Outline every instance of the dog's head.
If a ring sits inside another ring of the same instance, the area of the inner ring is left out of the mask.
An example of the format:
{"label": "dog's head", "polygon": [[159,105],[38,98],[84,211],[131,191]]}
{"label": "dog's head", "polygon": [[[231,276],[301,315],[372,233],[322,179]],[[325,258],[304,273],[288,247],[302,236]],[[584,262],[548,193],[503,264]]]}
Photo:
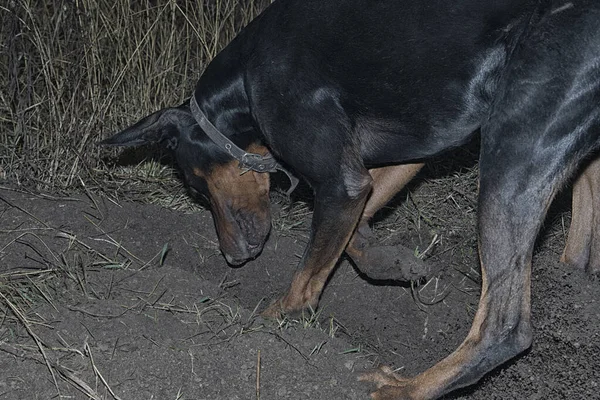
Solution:
{"label": "dog's head", "polygon": [[[269,200],[269,174],[251,171],[243,172],[238,166],[238,162],[214,144],[196,123],[190,111],[189,101],[178,107],[165,109],[149,115],[130,127],[101,142],[102,145],[130,147],[154,143],[158,143],[173,151],[176,161],[182,172],[187,185],[191,190],[205,196],[209,201],[222,253],[230,264],[239,265],[255,257],[261,252],[270,230],[271,224]],[[264,155],[268,152],[266,148],[253,142],[252,134],[240,134],[241,145],[246,151]]]}

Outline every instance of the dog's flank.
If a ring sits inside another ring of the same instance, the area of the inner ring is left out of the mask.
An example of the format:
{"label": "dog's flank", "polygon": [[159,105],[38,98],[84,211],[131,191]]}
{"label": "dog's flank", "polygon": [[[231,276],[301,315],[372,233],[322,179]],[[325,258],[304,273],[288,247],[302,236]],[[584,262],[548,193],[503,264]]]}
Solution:
{"label": "dog's flank", "polygon": [[[217,130],[246,151],[270,153],[313,187],[315,200],[310,240],[288,292],[265,310],[263,315],[274,316],[316,306],[325,283],[344,250],[365,273],[375,279],[414,279],[427,274],[427,266],[406,260],[406,252],[391,252],[369,242],[369,219],[417,173],[425,160],[467,141],[478,129],[481,133],[478,233],[482,278],[480,303],[468,336],[457,350],[428,370],[412,378],[400,377],[387,367],[362,377],[378,385],[373,399],[433,399],[479,380],[486,373],[531,345],[530,298],[531,261],[536,236],[555,193],[597,146],[600,134],[600,29],[600,4],[591,0],[564,1],[546,0],[463,0],[459,1],[381,0],[278,0],[253,21],[208,65],[193,94],[204,114]],[[157,112],[105,142],[114,145],[137,145],[155,141],[170,146],[189,186],[209,197],[222,251],[229,263],[240,264],[259,255],[269,233],[268,175],[252,171],[241,175],[238,163],[208,138],[192,117],[188,101],[180,106]],[[600,269],[596,253],[600,246],[596,224],[598,188],[596,163],[592,163],[574,189],[574,221],[563,260],[597,273]],[[411,264],[410,273],[382,265]]]}

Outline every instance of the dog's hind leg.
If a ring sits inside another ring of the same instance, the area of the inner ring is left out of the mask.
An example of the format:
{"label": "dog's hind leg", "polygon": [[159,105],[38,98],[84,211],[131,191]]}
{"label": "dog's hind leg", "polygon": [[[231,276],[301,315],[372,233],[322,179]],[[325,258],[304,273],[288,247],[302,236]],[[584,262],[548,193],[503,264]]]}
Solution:
{"label": "dog's hind leg", "polygon": [[418,279],[426,275],[428,271],[426,264],[414,256],[414,252],[400,245],[392,246],[383,246],[378,244],[370,227],[369,222],[376,212],[391,200],[420,170],[424,164],[403,164],[370,169],[369,173],[373,179],[373,188],[357,227],[348,244],[346,252],[360,271],[372,279],[398,280],[407,281]]}
{"label": "dog's hind leg", "polygon": [[364,375],[361,379],[375,382],[380,388],[372,397],[379,400],[406,399],[434,399],[455,389],[475,383],[486,373],[530,347],[532,336],[530,313],[530,292],[531,260],[536,237],[552,198],[575,162],[561,144],[555,144],[556,149],[533,149],[526,146],[527,142],[505,133],[492,135],[501,140],[490,140],[484,137],[485,130],[482,134],[482,151],[480,168],[479,235],[482,284],[482,291],[478,309],[468,336],[456,351],[425,372],[411,379],[401,378],[386,368]]}
{"label": "dog's hind leg", "polygon": [[[379,388],[372,396],[376,400],[435,399],[453,390],[475,383],[488,372],[527,349],[533,340],[530,316],[531,262],[535,240],[553,197],[563,183],[575,170],[580,162],[597,146],[600,134],[600,113],[597,108],[597,100],[600,96],[600,70],[588,60],[598,60],[600,49],[597,45],[580,48],[579,35],[593,35],[600,39],[594,18],[579,19],[576,11],[572,19],[566,11],[542,20],[514,52],[510,63],[505,69],[490,115],[481,128],[480,178],[478,228],[482,286],[478,309],[468,335],[458,349],[429,369],[413,378],[406,379],[385,368],[361,377],[377,384]],[[574,50],[568,55],[556,57],[555,48]],[[600,43],[589,39],[588,43]]]}
{"label": "dog's hind leg", "polygon": [[456,351],[425,372],[411,379],[403,379],[385,368],[363,376],[363,380],[374,381],[380,388],[372,397],[376,399],[434,399],[450,391],[476,382],[488,371],[518,354],[529,347],[532,339],[530,316],[530,269],[534,241],[546,210],[558,185],[557,170],[547,174],[532,174],[527,162],[507,160],[505,164],[500,158],[495,161],[487,160],[482,155],[480,184],[479,219],[479,234],[482,280],[482,291],[478,309],[468,336]]}
{"label": "dog's hind leg", "polygon": [[578,268],[585,269],[592,273],[600,273],[600,157],[588,164],[573,185],[572,202],[572,217],[568,235],[568,240],[561,258],[561,261]]}

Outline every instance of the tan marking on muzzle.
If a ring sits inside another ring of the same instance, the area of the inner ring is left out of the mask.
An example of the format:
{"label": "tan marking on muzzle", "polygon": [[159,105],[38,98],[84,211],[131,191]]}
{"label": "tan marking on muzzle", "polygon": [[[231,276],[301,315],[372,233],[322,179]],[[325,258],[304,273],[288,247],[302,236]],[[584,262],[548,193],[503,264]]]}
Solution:
{"label": "tan marking on muzzle", "polygon": [[[265,239],[270,229],[270,217],[269,194],[270,181],[268,173],[260,173],[253,171],[244,171],[240,169],[238,161],[233,160],[227,164],[215,166],[209,173],[204,176],[210,195],[211,204],[221,248],[225,255],[233,256],[240,255],[240,244],[243,240],[248,243],[249,239],[256,238],[257,242]],[[240,212],[254,220],[248,225],[240,225],[236,217]],[[267,154],[267,149],[262,146],[251,146],[246,151],[262,154]]]}

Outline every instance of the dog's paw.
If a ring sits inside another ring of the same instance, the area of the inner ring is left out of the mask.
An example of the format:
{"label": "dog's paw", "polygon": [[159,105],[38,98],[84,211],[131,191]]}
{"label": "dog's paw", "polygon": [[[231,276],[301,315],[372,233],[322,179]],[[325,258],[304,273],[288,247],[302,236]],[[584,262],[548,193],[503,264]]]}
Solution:
{"label": "dog's paw", "polygon": [[370,382],[375,384],[378,389],[375,392],[371,393],[371,398],[375,400],[408,400],[413,398],[408,392],[408,388],[411,380],[403,377],[393,371],[390,367],[383,366],[374,371],[362,374],[359,378],[360,381]]}

